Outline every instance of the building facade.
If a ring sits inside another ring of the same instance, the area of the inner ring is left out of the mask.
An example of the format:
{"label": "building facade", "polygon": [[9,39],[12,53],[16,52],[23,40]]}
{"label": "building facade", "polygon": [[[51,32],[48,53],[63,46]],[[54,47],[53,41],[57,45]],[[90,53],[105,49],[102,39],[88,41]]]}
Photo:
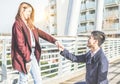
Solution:
{"label": "building facade", "polygon": [[[104,0],[103,11],[102,27],[102,32],[103,30],[106,34],[111,35],[111,34],[113,35],[117,34],[116,35],[120,34],[119,32],[120,30],[120,25],[119,27],[120,21],[119,22],[120,18],[119,20],[120,4],[119,6],[120,2],[119,0]],[[96,20],[95,18],[97,10],[96,11],[97,4],[96,6],[97,0],[82,0],[81,5],[79,25],[78,30],[78,34],[86,33],[92,31],[96,29],[95,26]]]}

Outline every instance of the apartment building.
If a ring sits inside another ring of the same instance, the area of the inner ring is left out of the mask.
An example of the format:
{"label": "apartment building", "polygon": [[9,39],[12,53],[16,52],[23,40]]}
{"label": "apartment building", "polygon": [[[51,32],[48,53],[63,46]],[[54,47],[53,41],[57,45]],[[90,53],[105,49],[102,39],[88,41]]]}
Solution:
{"label": "apartment building", "polygon": [[56,0],[49,0],[48,11],[48,20],[49,28],[50,32],[49,33],[53,35],[57,35],[57,24],[56,11]]}
{"label": "apartment building", "polygon": [[80,10],[81,8],[80,13],[80,17],[78,29],[78,34],[83,33],[89,32],[95,29],[95,11],[96,5],[95,0],[83,0],[81,1],[81,5]]}
{"label": "apartment building", "polygon": [[[120,7],[119,5],[120,1],[118,0],[104,0],[104,5],[103,14],[102,27],[102,31],[106,32],[106,33],[111,35],[112,33],[112,35],[115,34],[117,35],[120,34],[119,32],[120,30],[119,21],[120,23],[119,19],[120,21],[119,17]],[[96,20],[95,22],[96,8],[96,4],[97,0],[82,0],[81,3],[80,17],[78,29],[78,34],[87,33],[93,30],[95,30],[95,24]]]}

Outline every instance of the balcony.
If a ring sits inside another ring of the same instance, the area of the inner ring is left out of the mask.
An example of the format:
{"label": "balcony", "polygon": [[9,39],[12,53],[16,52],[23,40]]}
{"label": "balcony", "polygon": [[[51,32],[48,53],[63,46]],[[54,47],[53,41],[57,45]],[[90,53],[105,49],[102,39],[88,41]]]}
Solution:
{"label": "balcony", "polygon": [[80,21],[86,21],[86,15],[81,15],[80,17]]}
{"label": "balcony", "polygon": [[81,9],[82,11],[86,10],[86,5],[85,4],[81,4]]}
{"label": "balcony", "polygon": [[95,19],[95,14],[89,14],[87,15],[86,16],[86,20],[89,21],[94,21]]}
{"label": "balcony", "polygon": [[120,12],[118,10],[115,10],[111,11],[106,11],[104,14],[104,19],[111,19],[109,18],[114,19],[115,19],[119,18],[119,14]]}
{"label": "balcony", "polygon": [[104,26],[103,29],[103,30],[108,31],[116,31],[117,32],[120,28],[119,27],[119,23],[115,23],[113,24],[109,24]]}
{"label": "balcony", "polygon": [[111,6],[119,4],[119,0],[105,0],[105,4],[106,6],[110,6],[111,4]]}
{"label": "balcony", "polygon": [[85,33],[87,31],[86,26],[80,26],[78,29],[78,33]]}
{"label": "balcony", "polygon": [[87,32],[90,32],[94,30],[94,28],[95,30],[94,25],[88,25],[86,26]]}
{"label": "balcony", "polygon": [[86,9],[95,9],[96,7],[96,6],[95,2],[88,2],[87,0],[86,5]]}

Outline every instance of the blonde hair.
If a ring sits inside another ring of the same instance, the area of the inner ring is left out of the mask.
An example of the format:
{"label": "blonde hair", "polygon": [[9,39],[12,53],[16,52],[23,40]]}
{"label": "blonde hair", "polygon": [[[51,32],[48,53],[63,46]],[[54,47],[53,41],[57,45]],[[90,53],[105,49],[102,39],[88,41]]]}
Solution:
{"label": "blonde hair", "polygon": [[19,7],[16,17],[16,19],[17,19],[21,18],[21,14],[26,8],[30,7],[32,10],[32,12],[29,19],[27,21],[28,26],[30,29],[34,29],[34,24],[33,26],[34,18],[34,9],[31,4],[30,4],[26,2],[22,2]]}

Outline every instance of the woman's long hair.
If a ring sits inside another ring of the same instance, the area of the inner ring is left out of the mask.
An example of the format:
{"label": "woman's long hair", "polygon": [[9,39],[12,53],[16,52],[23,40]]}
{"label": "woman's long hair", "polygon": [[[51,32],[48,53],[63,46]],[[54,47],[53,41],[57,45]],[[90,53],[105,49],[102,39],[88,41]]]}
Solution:
{"label": "woman's long hair", "polygon": [[29,7],[33,8],[32,9],[32,12],[29,19],[27,21],[28,26],[30,29],[34,29],[34,23],[33,25],[34,19],[34,9],[31,4],[30,4],[26,2],[22,2],[19,7],[17,14],[15,18],[17,19],[21,18],[21,15],[24,10]]}

